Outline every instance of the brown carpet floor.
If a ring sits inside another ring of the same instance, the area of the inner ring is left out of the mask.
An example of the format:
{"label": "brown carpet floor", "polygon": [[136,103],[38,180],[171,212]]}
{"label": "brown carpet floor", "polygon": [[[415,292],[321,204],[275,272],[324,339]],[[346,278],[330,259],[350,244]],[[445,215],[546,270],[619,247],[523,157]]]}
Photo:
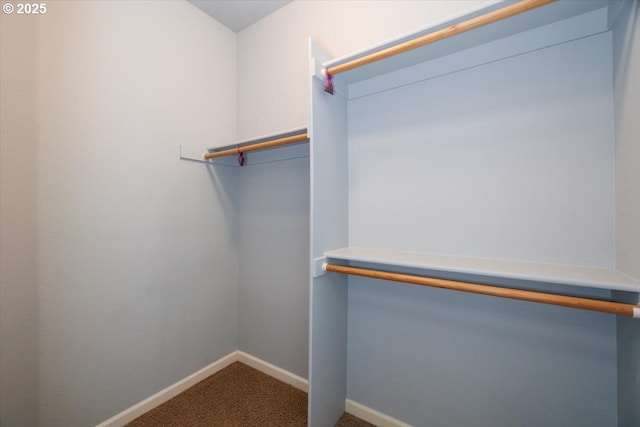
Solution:
{"label": "brown carpet floor", "polygon": [[[307,394],[241,363],[236,362],[199,383],[177,396],[129,423],[128,427],[268,427],[303,427],[307,425]],[[349,414],[344,414],[335,427],[374,427],[373,425]]]}

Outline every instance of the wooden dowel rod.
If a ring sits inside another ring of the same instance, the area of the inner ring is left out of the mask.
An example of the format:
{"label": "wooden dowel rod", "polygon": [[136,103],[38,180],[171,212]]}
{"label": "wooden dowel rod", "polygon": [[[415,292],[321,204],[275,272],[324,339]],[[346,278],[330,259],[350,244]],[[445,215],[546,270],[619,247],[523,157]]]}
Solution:
{"label": "wooden dowel rod", "polygon": [[640,318],[640,306],[615,302],[576,297],[531,291],[514,289],[457,281],[418,276],[384,271],[329,264],[325,264],[324,269],[329,272],[333,272],[412,284],[486,295],[505,298],[562,306]]}
{"label": "wooden dowel rod", "polygon": [[257,150],[271,148],[278,146],[304,141],[308,139],[307,132],[282,138],[267,141],[249,145],[210,153],[205,153],[202,157],[206,160],[219,157]]}
{"label": "wooden dowel rod", "polygon": [[399,44],[365,56],[331,67],[326,70],[332,76],[379,60],[442,40],[480,27],[530,10],[552,2],[556,0],[522,0],[522,1],[467,20]]}

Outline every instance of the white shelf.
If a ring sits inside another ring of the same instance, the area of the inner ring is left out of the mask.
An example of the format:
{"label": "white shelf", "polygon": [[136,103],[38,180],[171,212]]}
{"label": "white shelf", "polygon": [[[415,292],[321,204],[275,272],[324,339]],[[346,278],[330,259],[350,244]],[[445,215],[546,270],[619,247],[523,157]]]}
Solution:
{"label": "white shelf", "polygon": [[405,267],[479,275],[493,277],[570,285],[585,287],[634,292],[640,292],[640,281],[616,270],[590,267],[537,263],[495,259],[467,257],[411,252],[383,250],[379,249],[356,247],[347,247],[325,252],[326,259],[377,264],[392,267]]}
{"label": "white shelf", "polygon": [[[207,152],[211,153],[228,149],[241,147],[296,135],[303,133],[307,133],[307,127],[299,127],[250,139],[237,141],[226,145],[207,148],[203,148],[186,145],[180,145],[180,158],[184,160],[190,160],[204,163],[219,164],[230,166],[238,166],[236,160],[236,156],[232,155],[208,160],[203,159],[203,154]],[[307,141],[296,142],[286,145],[252,152],[244,155],[251,158],[247,163],[247,165],[266,163],[283,160],[306,157],[310,156]]]}
{"label": "white shelf", "polygon": [[[303,133],[307,133],[307,127],[298,127],[296,128],[290,129],[271,134],[261,136],[254,138],[238,141],[227,145],[221,146],[217,146],[213,148],[209,148],[208,151],[211,152],[222,151],[226,149],[232,148],[241,147],[254,144],[276,139],[283,138]],[[295,144],[291,144],[290,146],[297,145]],[[301,144],[305,142],[301,142]]]}

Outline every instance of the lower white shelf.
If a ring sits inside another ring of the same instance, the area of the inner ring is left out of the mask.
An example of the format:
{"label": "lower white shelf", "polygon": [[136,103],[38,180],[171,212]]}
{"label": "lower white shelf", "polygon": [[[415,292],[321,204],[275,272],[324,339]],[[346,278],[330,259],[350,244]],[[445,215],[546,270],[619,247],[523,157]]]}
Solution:
{"label": "lower white shelf", "polygon": [[537,263],[496,259],[467,257],[387,250],[357,247],[347,247],[328,251],[324,254],[327,259],[369,263],[388,266],[405,267],[497,277],[577,286],[631,292],[640,292],[640,280],[634,278],[616,270],[610,269],[565,265]]}

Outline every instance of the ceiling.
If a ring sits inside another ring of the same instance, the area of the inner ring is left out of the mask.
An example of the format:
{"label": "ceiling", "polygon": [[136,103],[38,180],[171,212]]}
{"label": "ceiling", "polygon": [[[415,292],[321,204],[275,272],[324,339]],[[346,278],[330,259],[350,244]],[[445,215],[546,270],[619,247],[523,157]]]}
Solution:
{"label": "ceiling", "polygon": [[233,31],[238,32],[249,26],[278,9],[293,1],[291,0],[187,0],[191,3]]}

